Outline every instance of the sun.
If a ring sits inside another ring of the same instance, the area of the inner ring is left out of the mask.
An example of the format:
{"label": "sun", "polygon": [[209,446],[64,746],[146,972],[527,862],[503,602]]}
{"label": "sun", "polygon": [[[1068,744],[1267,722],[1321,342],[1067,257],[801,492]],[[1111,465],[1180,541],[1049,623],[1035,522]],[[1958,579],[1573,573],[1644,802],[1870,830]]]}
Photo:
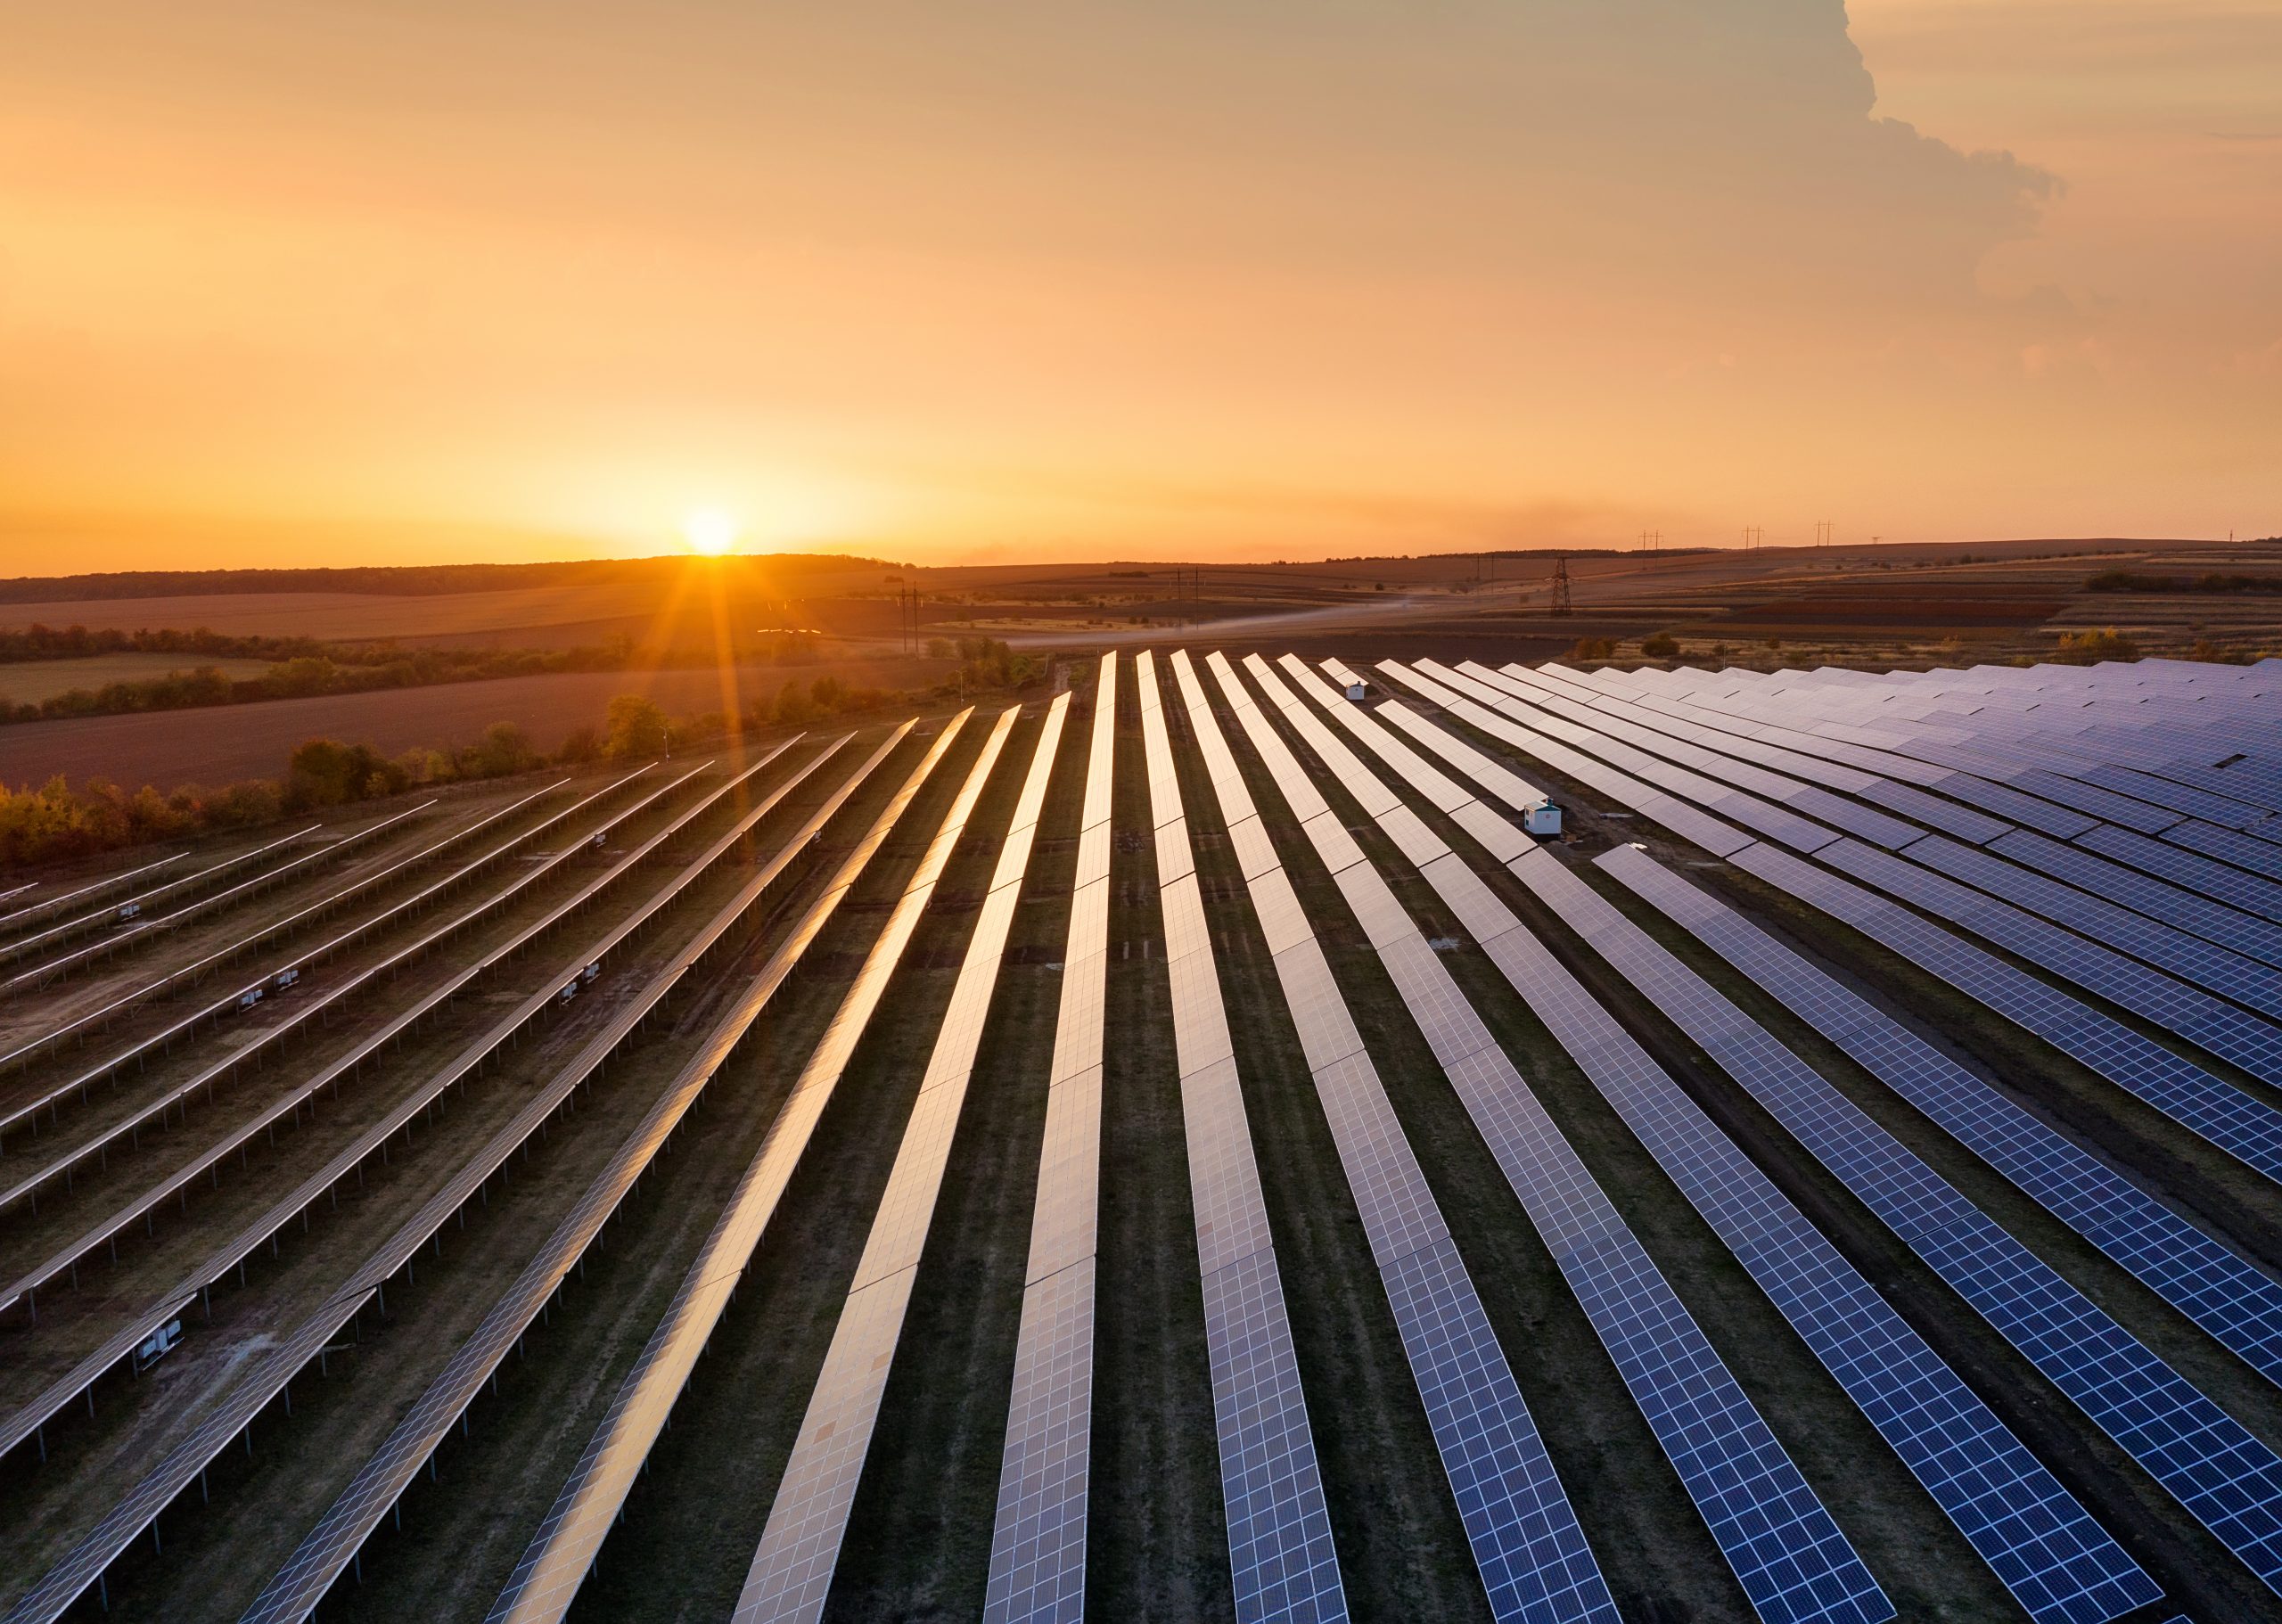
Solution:
{"label": "sun", "polygon": [[704,508],[691,512],[684,518],[681,528],[684,538],[693,552],[704,556],[723,556],[732,550],[740,537],[740,527],[733,516],[718,508]]}

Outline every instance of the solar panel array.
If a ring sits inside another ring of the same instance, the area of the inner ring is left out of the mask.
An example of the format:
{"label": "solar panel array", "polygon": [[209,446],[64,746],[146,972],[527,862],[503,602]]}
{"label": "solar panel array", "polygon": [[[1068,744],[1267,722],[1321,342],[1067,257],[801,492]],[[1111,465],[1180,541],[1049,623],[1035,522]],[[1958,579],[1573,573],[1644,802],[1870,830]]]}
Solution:
{"label": "solar panel array", "polygon": [[[670,905],[748,829],[805,778],[835,756],[847,739],[843,735],[750,811],[728,838],[715,844],[601,938],[587,943],[569,965],[418,1085],[390,1111],[256,1220],[204,1259],[177,1286],[151,1304],[33,1400],[0,1423],[0,1456],[36,1435],[65,1407],[78,1399],[105,1371],[127,1359],[141,1341],[230,1272],[412,1123],[447,1090],[464,1080],[531,1021],[549,1010],[561,980],[599,961]],[[447,988],[464,986],[541,936],[633,870],[711,803],[707,797],[504,944],[453,979]],[[834,793],[764,872],[771,878],[788,862],[798,843],[814,833],[902,735],[899,731]],[[386,1024],[375,1038],[384,1039],[410,1012]]]}
{"label": "solar panel array", "polygon": [[1692,933],[1846,1052],[1857,1062],[2270,1379],[2282,1385],[2282,1286],[2049,1127],[1988,1083],[1711,895],[1691,886],[1643,852],[1625,845],[1601,855],[1597,865]]}
{"label": "solar panel array", "polygon": [[[1385,1290],[1495,1619],[1617,1624],[1618,1612],[1465,1267],[1325,957],[1184,651],[1172,659],[1224,823],[1244,861],[1245,879]],[[1328,836],[1335,817],[1222,656],[1211,656],[1216,678],[1244,730],[1281,790],[1290,817],[1304,830],[1384,955],[1406,943],[1439,972],[1416,931],[1352,842]],[[1406,997],[1439,1057],[1462,1027],[1450,1005],[1464,1004],[1446,978],[1425,998]]]}
{"label": "solar panel array", "polygon": [[[505,887],[454,919],[296,1005],[290,1015],[262,1029],[252,1039],[234,1046],[185,1081],[165,1090],[141,1108],[94,1132],[0,1192],[0,1210],[25,1200],[37,1211],[37,1192],[80,1164],[135,1140],[144,1128],[166,1124],[172,1113],[247,1065],[340,1007],[354,1007],[357,997],[507,904],[580,850],[576,843],[527,865]],[[32,1272],[0,1292],[0,1308],[5,1308],[65,1270],[248,1143],[342,1074],[329,1065],[317,1080],[295,1090],[250,1122],[68,1245]],[[688,782],[712,764],[702,763],[615,813],[593,833],[604,833]],[[447,889],[469,869],[485,865],[523,843],[520,835],[406,901],[407,909]],[[621,788],[624,780],[565,808],[559,817],[569,817]],[[75,1078],[66,1088],[84,1087],[117,1066],[117,1060]],[[195,1015],[168,1029],[172,1032],[197,1023]],[[339,946],[337,939],[308,956],[311,959]],[[226,1007],[235,1007],[241,988],[228,996]]]}
{"label": "solar panel array", "polygon": [[1137,677],[1196,1232],[1234,1593],[1238,1620],[1327,1623],[1347,1617],[1347,1607],[1241,1089],[1153,660],[1146,651],[1137,660]]}
{"label": "solar panel array", "polygon": [[[2258,1192],[2188,1197],[2201,1150],[2139,1169],[2127,1110],[2095,1152],[1638,846],[1605,850],[1597,866],[1677,928],[1660,940],[1513,814],[1581,791],[1572,826],[1670,836],[1873,941],[2282,1184],[2282,660],[1909,671],[1583,669],[1379,660],[1400,697],[1350,701],[1293,657],[1134,666],[1235,1618],[1336,1621],[1348,1616],[1344,1576],[1267,1210],[1206,906],[1203,849],[1226,843],[1235,879],[1216,898],[1249,911],[1304,1056],[1492,1615],[1616,1624],[1618,1595],[1657,1601],[1665,1554],[1604,1546],[1605,1573],[1390,1092],[1449,1082],[1585,1315],[1731,1571],[1767,1624],[1872,1624],[1896,1606],[1393,888],[1424,881],[1655,1162],[1653,1190],[1620,1191],[1692,1227],[1700,1216],[2034,1624],[2116,1624],[2162,1597],[2134,1551],[2204,1617],[2258,1612],[2210,1538],[2282,1595],[2282,1458],[2262,1436],[2282,1382],[2282,1278],[2269,1275]],[[345,1010],[357,1023],[0,1292],[34,1334],[104,1340],[0,1424],[0,1456],[132,1360],[144,1342],[548,1015],[590,967],[674,908],[671,938],[553,1050],[472,1156],[450,1144],[359,1259],[240,1349],[121,1488],[38,1533],[47,1567],[6,1618],[43,1623],[72,1608],[690,984],[911,726],[883,742],[781,847],[698,913],[677,906],[842,743],[825,749],[507,1013],[456,1013],[474,1031],[441,1063],[382,1076],[349,1144],[127,1316],[38,1324],[42,1292],[308,1108],[740,791],[792,745],[687,798],[682,774],[638,774],[526,817],[554,784],[361,865],[212,949],[45,1029],[19,1021],[0,1070],[34,1065],[0,1132],[62,1126],[94,1083],[200,1043],[0,1185],[0,1205],[44,1205],[193,1102]],[[1104,657],[1088,749],[1055,1045],[986,1574],[985,1624],[1071,1623],[1118,1603],[1088,1580],[1117,659]],[[1070,698],[1052,701],[875,1214],[746,1575],[739,1620],[822,1620],[991,1007]],[[492,1620],[561,1620],[579,1597],[713,1331],[775,1216],[1016,723],[999,717],[760,1145],[501,1594]],[[518,1349],[962,739],[972,711],[949,722],[758,974],[676,1032],[682,1064],[246,1613],[261,1624],[310,1617],[455,1425]],[[420,806],[324,845],[306,832],[201,865],[169,858],[37,901],[40,887],[0,888],[0,972],[19,991],[163,936],[390,836]],[[1425,1078],[1382,1074],[1331,966],[1316,863],[1433,1056]],[[246,1025],[242,1046],[209,1035],[248,995],[394,929],[484,872],[513,861],[513,876]],[[1690,966],[1742,975],[1790,1010],[1894,1097],[1865,1110]],[[406,1003],[371,1002],[389,973],[476,929],[507,939]],[[1958,1151],[1977,1158],[2155,1296],[2024,1210],[1984,1206],[1937,1169]],[[665,824],[589,880],[563,871],[588,847],[528,855],[571,824]],[[1702,1052],[1684,1089],[1615,1014],[1625,996]],[[185,992],[234,958],[307,934],[259,980],[218,998]],[[1977,1315],[1969,1387],[1934,1345],[1943,1291]],[[1914,1325],[1863,1275],[1910,1251]],[[166,997],[96,1061],[50,1054]],[[1736,1108],[1771,1127],[1746,1154],[1706,1111]],[[2156,1299],[2247,1366],[2264,1387],[2196,1348]],[[1564,944],[1541,941],[1504,900],[1519,885]],[[1821,1376],[1778,1336],[1762,1370]],[[1826,1236],[1784,1193],[1837,1199]],[[1995,1386],[2014,1352],[2039,1373],[2026,1391]],[[1374,1591],[1410,1558],[1368,1546]],[[1342,1424],[1341,1395],[1317,1392],[1315,1424]],[[106,896],[175,911],[123,920]],[[532,890],[554,874],[574,893],[552,904]],[[289,1135],[283,1153],[318,1158],[323,1143]],[[357,923],[319,931],[323,917],[357,906]]]}
{"label": "solar panel array", "polygon": [[[249,1624],[275,1624],[309,1616],[387,1513],[538,1318],[680,1126],[791,967],[772,964],[712,1025],[702,1046],[667,1087],[461,1346],[245,1612]],[[752,877],[633,1002],[574,1054],[521,1116],[497,1136],[357,1275],[379,1290],[480,1182],[528,1137],[541,1109],[590,1079],[643,1021],[806,844],[806,833],[798,833]],[[733,841],[757,819],[748,814],[723,841]]]}
{"label": "solar panel array", "polygon": [[[1068,706],[1065,692],[1048,709],[1013,816],[866,1244],[733,1615],[735,1624],[813,1624],[821,1617],[893,1363],[1024,876]],[[1019,705],[1002,712],[937,843],[946,857],[1020,712]]]}
{"label": "solar panel array", "polygon": [[[455,831],[423,849],[362,877],[321,899],[223,946],[191,964],[163,973],[0,1054],[0,1068],[7,1067],[69,1036],[97,1030],[168,988],[192,982],[261,939],[279,934],[437,857],[560,789],[564,780],[543,788]],[[345,944],[421,906],[432,891],[447,886],[650,770],[646,766],[497,847],[449,877],[360,923],[318,947],[296,954],[158,1033],[145,1038],[27,1103],[0,1114],[0,1136],[29,1121],[36,1129],[38,1112],[77,1093],[233,1008],[248,987],[266,985],[278,972],[318,962]]]}
{"label": "solar panel array", "polygon": [[1094,693],[1094,709],[1042,1148],[984,1608],[985,1624],[1078,1624],[1084,1615],[1105,995],[1108,968],[1112,782],[1117,706],[1116,655],[1102,656]]}
{"label": "solar panel array", "polygon": [[[1763,1620],[1883,1620],[1895,1611],[1677,1294],[1467,1001],[1428,970],[1434,956],[1421,944],[1408,952],[1381,946],[1382,956],[1436,1016],[1437,1054],[1757,1612]],[[1423,875],[1535,1008],[1589,1005],[1589,997],[1542,952],[1523,926],[1449,847],[1422,824],[1406,832]],[[1430,767],[1414,782],[1408,774],[1425,765],[1385,735],[1374,718],[1330,697],[1301,665],[1287,657],[1284,667],[1298,685],[1422,792],[1444,793],[1457,787]],[[1280,708],[1301,735],[1391,836],[1400,821],[1383,784],[1295,702]],[[1530,843],[1502,822],[1504,846],[1518,855]],[[1367,897],[1357,911],[1367,926],[1385,911]]]}
{"label": "solar panel array", "polygon": [[2041,1038],[2269,1177],[2282,1180],[2282,1112],[2092,1007],[1859,885],[1756,844],[1731,857],[1736,865],[1859,930]]}
{"label": "solar panel array", "polygon": [[[746,1169],[492,1609],[490,1618],[525,1620],[561,1619],[586,1578],[784,1193],[929,895],[949,849],[939,833],[897,900],[850,988],[769,1127],[759,1151]],[[754,984],[773,990],[805,955],[955,742],[972,711],[962,711],[939,733],[863,837],[839,864],[792,934],[780,946]],[[902,739],[900,733],[875,753],[874,764]]]}
{"label": "solar panel array", "polygon": [[[2271,1177],[2282,1177],[2282,1116],[2206,1070],[2112,1018],[1867,890],[1709,819],[1628,775],[1605,775],[1597,786],[1633,810],[1867,932]],[[2160,1012],[2247,1070],[2282,1066],[2282,1032],[2249,1014],[1995,899],[1850,839],[1837,838],[1814,856],[1930,910],[1966,916],[2007,946],[2142,1013]],[[1466,724],[1547,759],[1542,737],[1467,697],[1457,685],[1487,692],[1465,677],[1445,671],[1433,678],[1390,660],[1383,668]],[[1389,704],[1382,710],[1421,737],[1443,731]]]}

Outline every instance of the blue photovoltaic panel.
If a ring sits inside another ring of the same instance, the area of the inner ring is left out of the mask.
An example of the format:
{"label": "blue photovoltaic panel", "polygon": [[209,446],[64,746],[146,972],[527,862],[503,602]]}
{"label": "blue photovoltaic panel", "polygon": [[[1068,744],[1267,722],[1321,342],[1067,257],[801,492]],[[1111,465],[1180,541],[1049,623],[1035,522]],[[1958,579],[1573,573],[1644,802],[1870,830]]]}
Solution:
{"label": "blue photovoltaic panel", "polygon": [[[1754,1607],[1764,1620],[1874,1620],[1892,1617],[1894,1611],[1662,1274],[1476,1013],[1413,930],[1410,939],[1381,947],[1382,957],[1406,1004],[1435,1024],[1430,1035],[1454,1088],[1545,1242]],[[1447,848],[1421,870],[1447,904],[1503,941],[1522,936],[1509,910],[1478,885]],[[1285,664],[1306,694],[1401,775],[1408,756],[1375,719],[1326,693],[1295,660]],[[1359,761],[1295,703],[1284,708],[1297,730],[1341,777],[1368,775]],[[1584,997],[1572,980],[1566,996]]]}
{"label": "blue photovoltaic panel", "polygon": [[1111,652],[1101,660],[1083,790],[1079,842],[1033,1222],[984,1609],[985,1624],[1076,1624],[1084,1612],[1102,1070],[1117,658]]}
{"label": "blue photovoltaic panel", "polygon": [[[1309,1056],[1311,1073],[1370,1243],[1494,1617],[1516,1623],[1618,1624],[1618,1613],[1473,1286],[1372,1062],[1353,1028],[1317,939],[1302,915],[1300,940],[1275,954],[1277,975]],[[1224,659],[1216,653],[1210,663],[1246,735],[1285,793],[1294,820],[1320,838],[1327,807]],[[1219,738],[1219,726],[1184,652],[1173,656],[1196,738]],[[1364,900],[1393,902],[1367,863],[1342,864],[1334,876],[1343,888],[1367,881],[1379,888]],[[1249,881],[1253,899],[1292,890],[1281,863]],[[1254,809],[1241,782],[1220,796],[1223,820],[1243,819]],[[1411,1006],[1438,1052],[1448,1018],[1416,1003]],[[1310,1039],[1308,1011],[1318,1005],[1326,1036]],[[1318,837],[1317,850],[1328,864],[1342,860],[1343,850]]]}
{"label": "blue photovoltaic panel", "polygon": [[1625,846],[1596,858],[1597,865],[1678,923],[1845,1051],[1853,1060],[2270,1379],[2282,1385],[2282,1287],[1988,1084],[1720,901],[1687,883],[1645,854]]}
{"label": "blue photovoltaic panel", "polygon": [[2272,922],[2282,923],[2282,883],[2163,841],[2104,826],[2083,835],[2076,844]]}
{"label": "blue photovoltaic panel", "polygon": [[[1606,1013],[1578,1005],[1555,1029],[1681,1189],[2032,1618],[2056,1624],[2092,1624],[2153,1601],[2161,1592],[1843,1257]],[[1728,1070],[1910,1244],[1924,1250],[1920,1211],[1937,1211],[1950,1227],[1979,1217],[1924,1167],[1550,856],[1539,850],[1510,865],[1516,875]],[[2042,1270],[2018,1304],[2048,1291],[2074,1294],[2014,1245],[2015,1273]],[[1986,1314],[1993,1295],[1967,1273],[1943,1271]],[[1983,1218],[1970,1239],[1994,1251],[2012,1243]],[[2023,1317],[1991,1316],[2005,1333],[2018,1337]]]}
{"label": "blue photovoltaic panel", "polygon": [[2271,879],[2282,877],[2282,846],[2257,837],[2191,820],[2164,831],[2161,839]]}
{"label": "blue photovoltaic panel", "polygon": [[[1240,1087],[1221,1004],[1212,948],[1194,875],[1190,841],[1153,657],[1145,651],[1137,660],[1137,682],[1158,850],[1179,852],[1186,865],[1178,883],[1161,883],[1186,1135],[1194,1200],[1234,1590],[1239,1620],[1326,1624],[1346,1618],[1347,1609]],[[1176,958],[1172,944],[1182,938],[1194,944]]]}
{"label": "blue photovoltaic panel", "polygon": [[2071,775],[2088,783],[2227,828],[2245,831],[2270,816],[2270,809],[2127,767],[2108,765],[2078,769]]}
{"label": "blue photovoltaic panel", "polygon": [[2272,1179],[2282,1181],[2282,1114],[2097,1010],[1871,891],[1760,843],[1729,857],[1737,866],[1843,921],[2045,1040]]}
{"label": "blue photovoltaic panel", "polygon": [[2266,1081],[2282,1085],[2282,1029],[2112,950],[1893,856],[1843,840],[1816,854],[1833,866],[1974,931],[2106,999],[2152,1021]]}
{"label": "blue photovoltaic panel", "polygon": [[2282,926],[2073,845],[2054,841],[2028,831],[2016,831],[1991,844],[1990,849],[2097,896],[2115,900],[2138,912],[2269,964],[2282,967]]}
{"label": "blue photovoltaic panel", "polygon": [[2114,902],[2013,865],[1996,854],[1933,836],[1910,846],[1909,858],[1984,890],[2026,911],[2059,923],[2260,1013],[2282,1016],[2282,973],[2235,952],[2133,913]]}

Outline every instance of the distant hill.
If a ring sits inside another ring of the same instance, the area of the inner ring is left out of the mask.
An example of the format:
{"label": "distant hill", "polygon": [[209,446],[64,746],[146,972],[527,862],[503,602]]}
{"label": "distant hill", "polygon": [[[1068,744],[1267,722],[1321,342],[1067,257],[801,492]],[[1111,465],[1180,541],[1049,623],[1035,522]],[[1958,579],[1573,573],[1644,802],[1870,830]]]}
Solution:
{"label": "distant hill", "polygon": [[[388,596],[435,596],[570,586],[645,585],[690,564],[688,554],[677,554],[639,559],[567,561],[521,564],[477,563],[387,567],[252,569],[184,571],[148,570],[0,579],[0,603],[70,603],[91,600],[287,593],[350,593]],[[780,578],[869,569],[891,570],[903,567],[885,561],[849,555],[787,554],[737,556],[739,565],[765,567],[770,575]]]}

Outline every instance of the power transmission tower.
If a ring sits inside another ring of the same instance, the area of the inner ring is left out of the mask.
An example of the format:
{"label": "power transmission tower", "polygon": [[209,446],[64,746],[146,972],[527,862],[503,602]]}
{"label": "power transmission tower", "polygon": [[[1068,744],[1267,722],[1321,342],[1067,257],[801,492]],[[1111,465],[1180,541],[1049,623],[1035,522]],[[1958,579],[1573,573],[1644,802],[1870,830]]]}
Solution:
{"label": "power transmission tower", "polygon": [[1567,618],[1572,612],[1571,586],[1565,556],[1556,558],[1551,582],[1549,611],[1551,616],[1557,618]]}

